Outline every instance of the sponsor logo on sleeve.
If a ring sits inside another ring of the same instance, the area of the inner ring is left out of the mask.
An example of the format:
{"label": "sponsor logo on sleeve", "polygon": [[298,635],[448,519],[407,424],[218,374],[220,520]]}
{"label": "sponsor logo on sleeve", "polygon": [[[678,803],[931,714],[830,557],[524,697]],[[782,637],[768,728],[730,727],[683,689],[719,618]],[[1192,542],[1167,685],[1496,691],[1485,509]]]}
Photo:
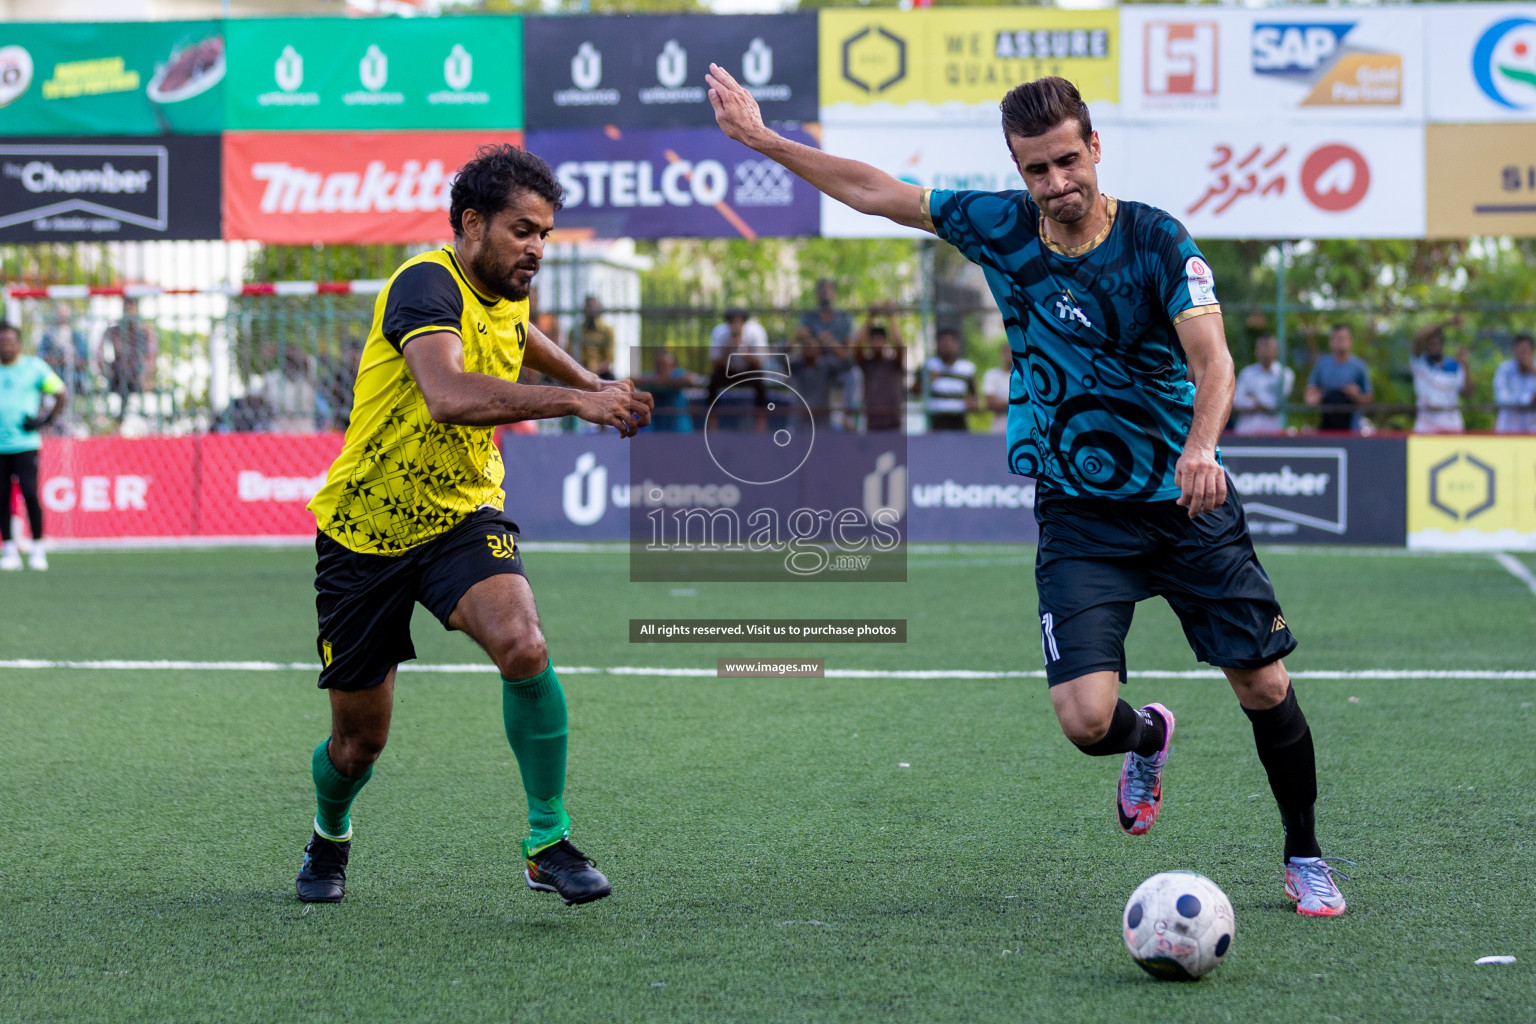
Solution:
{"label": "sponsor logo on sleeve", "polygon": [[1214,277],[1211,270],[1205,261],[1199,257],[1190,257],[1185,264],[1185,272],[1191,304],[1196,307],[1217,304],[1218,300],[1214,288]]}

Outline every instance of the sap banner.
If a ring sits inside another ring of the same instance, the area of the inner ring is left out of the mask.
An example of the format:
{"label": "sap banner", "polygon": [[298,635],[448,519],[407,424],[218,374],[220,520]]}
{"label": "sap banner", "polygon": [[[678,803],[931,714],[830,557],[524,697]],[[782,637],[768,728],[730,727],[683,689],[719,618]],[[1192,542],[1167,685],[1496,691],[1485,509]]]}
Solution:
{"label": "sap banner", "polygon": [[284,18],[228,21],[230,79],[226,87],[230,129],[299,130],[515,129],[522,127],[521,19],[516,17],[458,17],[437,19]]}
{"label": "sap banner", "polygon": [[220,140],[218,136],[164,136],[142,137],[50,137],[0,139],[0,242],[55,242],[166,239],[215,239],[220,237]]}
{"label": "sap banner", "polygon": [[[929,127],[917,132],[892,126],[826,126],[822,134],[823,148],[833,154],[865,161],[899,179],[925,188],[998,190],[1023,189],[1023,183],[1006,148],[1000,127],[967,124]],[[828,237],[931,237],[928,232],[897,225],[883,218],[861,214],[824,195],[821,200],[821,233]]]}
{"label": "sap banner", "polygon": [[720,64],[755,95],[768,122],[815,122],[818,98],[815,14],[725,16],[699,15],[635,15],[588,17],[537,17],[525,19],[525,78],[527,125],[530,129],[620,126],[625,128],[714,127],[715,121],[703,78],[710,62]]}
{"label": "sap banner", "polygon": [[[724,136],[717,128],[542,131],[528,132],[528,149],[551,165],[566,190],[564,206],[557,216],[557,228],[563,233],[574,229],[601,238],[812,236],[820,231],[819,192],[781,166]],[[815,146],[817,141],[805,131],[782,129],[789,139]]]}
{"label": "sap banner", "polygon": [[521,144],[521,132],[348,132],[326,133],[234,132],[224,134],[224,237],[280,244],[379,244],[447,240],[452,234],[448,218],[450,184],[459,167],[470,159],[479,145],[500,142]]}
{"label": "sap banner", "polygon": [[1416,126],[1280,124],[1254,121],[1133,127],[1108,125],[1100,132],[1104,153],[1099,184],[1107,194],[1160,206],[1182,221],[1193,236],[1228,238],[1422,238],[1425,228],[1424,127]]}
{"label": "sap banner", "polygon": [[1367,10],[1309,7],[1274,7],[1259,11],[1214,9],[1209,7],[1136,5],[1121,7],[1121,112],[1127,120],[1275,119],[1342,123],[1381,122],[1418,123],[1424,120],[1426,87],[1424,16],[1414,9]]}
{"label": "sap banner", "polygon": [[1484,3],[1425,6],[1429,51],[1430,96],[1427,115],[1432,122],[1536,121],[1536,3]]}

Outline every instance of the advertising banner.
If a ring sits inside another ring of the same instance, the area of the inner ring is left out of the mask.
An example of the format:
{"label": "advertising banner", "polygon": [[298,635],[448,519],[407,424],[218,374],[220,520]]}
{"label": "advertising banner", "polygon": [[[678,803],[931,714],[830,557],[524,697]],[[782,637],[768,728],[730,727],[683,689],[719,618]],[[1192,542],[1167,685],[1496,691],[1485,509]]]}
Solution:
{"label": "advertising banner", "polygon": [[980,8],[870,9],[829,9],[821,11],[819,39],[822,122],[854,124],[871,121],[996,120],[998,102],[1014,85],[1050,74],[1071,78],[1095,111],[1118,102],[1119,14],[1114,9],[1076,11],[1004,6]]}
{"label": "advertising banner", "polygon": [[768,122],[812,122],[817,119],[818,95],[815,14],[723,16],[697,15],[566,17],[526,18],[525,94],[528,129],[618,126],[627,128],[714,127],[715,121],[704,80],[709,63],[718,63],[752,92]]}
{"label": "advertising banner", "polygon": [[1222,461],[1245,508],[1251,533],[1256,541],[1316,544],[1339,543],[1403,546],[1406,536],[1407,445],[1403,438],[1228,437],[1220,445]]}
{"label": "advertising banner", "polygon": [[39,490],[48,535],[57,538],[123,538],[195,536],[196,532],[196,438],[139,438],[45,439],[40,457]]}
{"label": "advertising banner", "polygon": [[[904,181],[926,188],[1000,190],[1024,189],[1023,181],[1014,167],[999,125],[964,124],[930,126],[917,133],[892,125],[825,127],[822,133],[823,148],[836,155],[862,160]],[[824,195],[821,201],[821,233],[827,237],[932,237],[928,232],[898,225],[884,218],[861,214]]]}
{"label": "advertising banner", "polygon": [[1416,10],[1346,10],[1311,7],[1274,7],[1259,11],[1136,5],[1121,8],[1121,115],[1128,121],[1268,118],[1343,123],[1391,121],[1416,124],[1424,119],[1426,90],[1424,19]]}
{"label": "advertising banner", "polygon": [[319,133],[230,132],[223,135],[224,237],[280,244],[378,244],[442,240],[452,237],[447,215],[452,177],[481,144],[501,142],[521,144],[521,132],[421,132],[399,133],[357,132]]}
{"label": "advertising banner", "polygon": [[1536,124],[1504,124],[1460,125],[1432,124],[1426,127],[1427,235],[1432,238],[1463,238],[1473,235],[1536,236]]}
{"label": "advertising banner", "polygon": [[1413,548],[1451,550],[1536,550],[1536,437],[1448,436],[1415,436],[1408,438],[1408,547]]}
{"label": "advertising banner", "polygon": [[113,23],[13,23],[0,25],[0,135],[145,135],[169,133],[216,133],[222,129],[226,64],[222,22],[211,21]]}
{"label": "advertising banner", "polygon": [[[820,193],[780,165],[727,138],[716,128],[605,130],[530,131],[527,148],[550,164],[566,190],[565,204],[556,216],[559,231],[581,230],[600,238],[808,236],[819,233]],[[816,139],[804,131],[785,128],[782,133],[793,140],[815,147]]]}
{"label": "advertising banner", "polygon": [[230,129],[303,130],[517,129],[523,127],[521,18],[508,16],[409,19],[293,18],[228,21],[230,80],[226,88]]}
{"label": "advertising banner", "polygon": [[216,136],[109,137],[45,137],[0,139],[0,242],[54,242],[165,239],[216,239],[220,237],[220,139]]}
{"label": "advertising banner", "polygon": [[1431,91],[1428,106],[1429,120],[1438,122],[1536,121],[1536,3],[1471,3],[1427,6],[1425,11]]}
{"label": "advertising banner", "polygon": [[1250,238],[1422,238],[1425,227],[1424,131],[1423,127],[1289,125],[1250,121],[1211,125],[1117,126],[1102,130],[1103,158],[1099,172],[1100,187],[1109,194],[1162,207],[1183,222],[1195,237]]}
{"label": "advertising banner", "polygon": [[305,506],[323,484],[327,470],[342,449],[343,435],[338,433],[298,435],[238,434],[211,434],[199,439],[200,479],[198,490],[198,533],[208,537],[305,536],[315,533],[315,519]]}

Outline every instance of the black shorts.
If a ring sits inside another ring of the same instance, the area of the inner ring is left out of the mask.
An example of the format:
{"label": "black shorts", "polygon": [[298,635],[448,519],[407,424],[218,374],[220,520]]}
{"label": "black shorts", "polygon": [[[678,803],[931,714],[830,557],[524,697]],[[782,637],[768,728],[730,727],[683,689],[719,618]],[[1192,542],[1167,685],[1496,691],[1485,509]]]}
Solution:
{"label": "black shorts", "polygon": [[420,602],[448,628],[448,621],[462,596],[477,583],[501,574],[525,575],[516,541],[517,525],[500,510],[484,508],[475,511],[448,532],[397,557],[355,553],[324,534],[317,535],[316,599],[319,630],[317,645],[322,664],[318,687],[354,692],[381,684],[394,665],[416,658],[409,630],[414,603]]}
{"label": "black shorts", "polygon": [[1174,501],[1141,503],[1067,497],[1042,491],[1034,509],[1040,530],[1036,569],[1043,647],[1049,686],[1092,672],[1113,670],[1125,679],[1124,641],[1137,602],[1155,595],[1164,596],[1177,615],[1197,659],[1219,667],[1257,669],[1291,653],[1298,645],[1286,624],[1270,580],[1254,553],[1241,504],[1229,479],[1227,502],[1193,520]]}

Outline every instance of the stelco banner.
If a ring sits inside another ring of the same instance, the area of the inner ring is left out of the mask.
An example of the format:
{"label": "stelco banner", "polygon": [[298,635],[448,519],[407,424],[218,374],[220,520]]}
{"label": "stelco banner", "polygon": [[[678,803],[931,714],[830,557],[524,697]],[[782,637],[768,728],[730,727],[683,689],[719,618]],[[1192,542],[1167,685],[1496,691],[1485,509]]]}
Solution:
{"label": "stelco banner", "polygon": [[481,144],[505,142],[521,145],[521,132],[312,133],[234,132],[224,134],[224,237],[280,244],[378,244],[442,240],[452,236],[448,215],[451,179]]}
{"label": "stelco banner", "polygon": [[436,19],[345,19],[323,18],[242,20],[228,22],[230,80],[226,88],[230,129],[304,130],[515,129],[523,125],[520,17],[455,17]]}
{"label": "stelco banner", "polygon": [[216,136],[103,137],[64,138],[47,136],[29,139],[0,139],[0,242],[53,242],[164,239],[211,239],[220,238],[220,139]]}
{"label": "stelco banner", "polygon": [[1414,436],[1408,439],[1408,547],[1428,549],[1475,550],[1536,549],[1536,438],[1471,436],[1447,437]]}
{"label": "stelco banner", "polygon": [[[603,238],[812,236],[819,232],[820,193],[778,164],[725,137],[717,128],[662,130],[529,131],[527,148],[550,164],[566,190],[564,207],[557,215],[558,230],[578,229]],[[815,139],[801,130],[782,130],[792,140],[815,146]]]}
{"label": "stelco banner", "polygon": [[709,63],[719,63],[752,92],[768,122],[812,122],[817,119],[818,89],[815,47],[815,14],[727,16],[691,15],[528,18],[525,22],[527,127],[531,129],[618,126],[626,128],[665,127],[714,127],[715,120],[704,79]]}
{"label": "stelco banner", "polygon": [[224,83],[226,68],[223,22],[204,21],[112,23],[0,24],[0,135],[138,135],[172,133],[217,133],[223,126]]}
{"label": "stelco banner", "polygon": [[821,119],[825,123],[964,119],[996,122],[998,101],[1014,86],[1049,74],[1071,79],[1094,109],[1118,103],[1119,15],[1115,10],[1070,11],[1014,7],[964,8],[946,7],[907,11],[864,9],[823,10],[820,14]]}
{"label": "stelco banner", "polygon": [[1413,10],[1376,11],[1309,8],[1269,8],[1263,12],[1135,5],[1121,8],[1121,113],[1129,120],[1171,120],[1213,117],[1241,120],[1278,117],[1301,121],[1370,122],[1377,121],[1422,122],[1425,108],[1423,17]]}

